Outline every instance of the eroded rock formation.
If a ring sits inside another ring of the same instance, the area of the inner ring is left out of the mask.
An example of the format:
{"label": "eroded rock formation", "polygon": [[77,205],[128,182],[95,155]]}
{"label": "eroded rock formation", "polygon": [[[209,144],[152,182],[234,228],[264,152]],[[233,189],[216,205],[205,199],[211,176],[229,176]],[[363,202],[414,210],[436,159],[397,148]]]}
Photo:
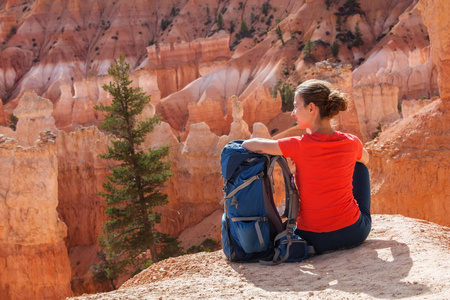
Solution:
{"label": "eroded rock formation", "polygon": [[416,113],[422,109],[420,108],[422,108],[430,104],[433,101],[430,99],[414,99],[412,100],[406,100],[401,102],[401,111],[403,118],[406,118]]}
{"label": "eroded rock formation", "polygon": [[448,34],[450,30],[450,25],[446,17],[450,11],[450,3],[440,0],[421,0],[418,5],[425,23],[428,29],[431,46],[431,53],[432,59],[435,64],[438,71],[438,80],[440,97],[443,101],[444,109],[448,109],[450,102],[450,84],[447,79],[450,73],[449,69],[450,67],[450,52],[448,46],[450,42]]}
{"label": "eroded rock formation", "polygon": [[450,29],[450,24],[445,21],[446,14],[450,12],[450,3],[442,1],[433,1],[423,0],[419,4],[425,23],[429,29],[433,61],[438,61],[439,77],[439,88],[441,99],[433,102],[423,108],[417,113],[406,118],[394,126],[390,127],[372,142],[367,145],[372,157],[370,167],[372,177],[373,211],[378,212],[399,213],[433,221],[443,225],[450,225],[446,211],[449,204],[450,189],[448,183],[448,176],[450,169],[450,155],[448,147],[450,143],[450,119],[448,113],[448,104],[450,100],[448,77],[450,75],[449,52],[446,46],[450,41],[447,33]]}
{"label": "eroded rock formation", "polygon": [[158,87],[161,92],[161,97],[165,97],[182,89],[191,82],[200,77],[225,64],[231,56],[229,48],[229,35],[222,31],[221,34],[209,39],[197,39],[191,42],[186,42],[170,44],[161,44],[158,46],[151,46],[147,48],[147,59],[141,66],[154,72],[157,77]]}
{"label": "eroded rock formation", "polygon": [[[174,1],[81,2],[64,0],[50,2],[43,0],[35,2],[6,1],[0,15],[0,34],[4,41],[0,51],[0,96],[6,105],[0,104],[0,132],[9,138],[2,137],[0,152],[7,167],[1,169],[1,189],[15,192],[18,199],[32,199],[30,195],[49,206],[25,202],[2,201],[15,209],[1,210],[0,227],[0,264],[7,266],[7,275],[0,275],[0,287],[8,293],[22,289],[25,270],[35,280],[34,291],[43,297],[63,297],[71,277],[59,267],[68,265],[65,246],[68,248],[72,275],[72,289],[77,293],[97,290],[87,272],[90,264],[96,260],[97,240],[103,220],[104,201],[97,194],[108,172],[107,163],[98,158],[99,153],[105,152],[108,138],[95,127],[75,129],[79,126],[98,125],[104,117],[92,108],[99,103],[110,104],[111,98],[101,87],[111,79],[106,71],[117,54],[124,54],[131,65],[133,85],[141,87],[153,100],[146,114],[160,113],[164,120],[149,137],[148,147],[170,144],[173,176],[165,190],[169,196],[169,204],[160,210],[164,217],[160,229],[175,236],[220,209],[222,181],[220,174],[220,150],[229,140],[253,137],[282,137],[304,133],[293,126],[293,119],[283,111],[280,94],[273,100],[271,93],[278,80],[290,82],[293,86],[306,79],[317,78],[329,81],[350,97],[350,109],[336,120],[336,129],[355,133],[366,142],[381,124],[384,132],[370,145],[375,212],[401,213],[446,224],[443,217],[449,194],[444,178],[448,171],[448,107],[450,92],[447,81],[448,74],[448,4],[437,0],[411,0],[361,1],[361,12],[341,14],[342,28],[338,29],[337,15],[345,1],[332,1],[329,11],[323,1],[279,1],[271,4],[268,14],[262,15],[263,0],[242,3],[199,0],[189,0],[185,4]],[[338,41],[340,63],[303,61],[301,50],[308,38],[314,42],[313,56],[317,59],[332,59],[329,45]],[[243,18],[256,29],[253,37],[237,40],[236,33]],[[42,230],[42,242],[32,234],[24,236],[23,232],[32,228],[41,214],[52,222],[33,231]],[[5,232],[12,232],[7,221],[12,218],[19,233],[17,211],[25,216],[24,231],[10,239]],[[411,100],[440,94],[441,99],[418,111],[422,105]],[[364,44],[356,47],[350,45],[356,23],[361,30]],[[20,117],[17,132],[5,127],[11,112]],[[21,178],[20,172],[28,172],[28,186],[9,187]],[[57,185],[57,201],[52,190],[46,201],[40,188]],[[213,22],[218,12],[223,14],[226,34]],[[279,16],[283,42],[278,38],[273,25]],[[398,103],[401,99],[405,119],[392,125],[400,116]],[[56,210],[67,226],[66,241],[63,225],[57,221]],[[46,258],[46,270],[33,267]],[[24,288],[24,297],[33,299],[32,290]],[[47,133],[38,138],[42,130],[51,130],[57,138]],[[236,31],[230,35],[231,20]],[[32,266],[26,270],[23,261]],[[44,282],[52,282],[44,290]],[[169,22],[165,30],[162,21]]]}
{"label": "eroded rock formation", "polygon": [[450,152],[448,148],[450,141],[450,121],[447,115],[442,111],[443,101],[438,100],[425,107],[417,113],[403,120],[394,126],[389,128],[376,139],[366,145],[371,155],[370,165],[372,189],[372,210],[376,213],[401,214],[413,217],[429,220],[446,226],[450,225],[446,208],[449,204],[450,187],[448,183],[448,175],[450,171]]}
{"label": "eroded rock formation", "polygon": [[1,162],[0,175],[0,263],[2,271],[0,275],[0,293],[4,299],[61,299],[71,295],[70,278],[70,266],[66,248],[63,240],[67,234],[67,227],[59,218],[56,208],[58,204],[58,165],[54,140],[55,135],[43,133],[36,146],[25,148],[19,146],[16,140],[0,135],[0,158]]}
{"label": "eroded rock formation", "polygon": [[78,129],[68,134],[60,130],[56,142],[56,149],[58,180],[58,205],[57,209],[61,218],[67,226],[68,234],[65,242],[70,260],[71,268],[72,287],[76,293],[89,292],[94,292],[101,289],[95,283],[90,276],[89,268],[92,263],[97,263],[99,260],[96,254],[98,250],[98,238],[102,233],[102,226],[106,219],[104,212],[106,205],[104,199],[97,192],[103,190],[102,183],[107,180],[106,176],[110,174],[108,167],[109,162],[100,158],[98,154],[107,152],[107,137],[95,127],[89,127]]}
{"label": "eroded rock formation", "polygon": [[3,105],[2,101],[0,101],[0,126],[3,126],[7,125],[6,120],[7,120]]}
{"label": "eroded rock formation", "polygon": [[46,130],[57,131],[54,119],[51,115],[53,109],[52,104],[49,100],[37,96],[35,92],[27,91],[21,98],[18,105],[14,111],[14,115],[18,118],[17,129],[15,133],[15,136],[21,146],[29,146],[33,145],[39,135],[39,131]]}

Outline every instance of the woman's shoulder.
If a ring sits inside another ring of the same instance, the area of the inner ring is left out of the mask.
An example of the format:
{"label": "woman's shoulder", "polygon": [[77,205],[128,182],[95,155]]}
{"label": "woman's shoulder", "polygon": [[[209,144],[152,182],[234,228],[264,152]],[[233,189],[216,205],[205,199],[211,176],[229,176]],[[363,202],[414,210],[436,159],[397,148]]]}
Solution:
{"label": "woman's shoulder", "polygon": [[301,136],[295,136],[285,137],[277,140],[280,142],[285,143],[296,143],[302,140],[303,139],[303,135]]}
{"label": "woman's shoulder", "polygon": [[349,140],[361,142],[359,138],[355,135],[350,133],[346,133],[338,131],[334,132],[340,137],[343,139],[349,139]]}

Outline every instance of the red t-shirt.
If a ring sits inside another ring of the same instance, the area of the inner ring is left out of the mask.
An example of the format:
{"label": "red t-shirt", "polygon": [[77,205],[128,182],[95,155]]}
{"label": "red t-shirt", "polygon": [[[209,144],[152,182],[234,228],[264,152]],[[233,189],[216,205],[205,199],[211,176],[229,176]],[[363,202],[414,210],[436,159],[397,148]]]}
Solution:
{"label": "red t-shirt", "polygon": [[352,225],[357,221],[360,215],[359,208],[352,192],[352,177],[356,160],[361,159],[363,145],[355,135],[337,132],[331,135],[321,134],[316,132],[312,134],[305,134],[300,137],[291,137],[278,140],[279,146],[284,156],[292,159],[296,165],[295,180],[299,190],[300,202],[299,212],[297,220],[297,228],[302,230],[316,232],[331,232]]}

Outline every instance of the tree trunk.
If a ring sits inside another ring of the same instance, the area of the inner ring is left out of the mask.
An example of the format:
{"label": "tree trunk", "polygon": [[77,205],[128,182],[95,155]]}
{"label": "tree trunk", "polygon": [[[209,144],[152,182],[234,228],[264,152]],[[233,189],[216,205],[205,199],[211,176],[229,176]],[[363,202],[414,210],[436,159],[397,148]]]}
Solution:
{"label": "tree trunk", "polygon": [[156,246],[157,245],[153,244],[150,246],[150,250],[152,258],[153,263],[154,263],[158,262],[158,258]]}

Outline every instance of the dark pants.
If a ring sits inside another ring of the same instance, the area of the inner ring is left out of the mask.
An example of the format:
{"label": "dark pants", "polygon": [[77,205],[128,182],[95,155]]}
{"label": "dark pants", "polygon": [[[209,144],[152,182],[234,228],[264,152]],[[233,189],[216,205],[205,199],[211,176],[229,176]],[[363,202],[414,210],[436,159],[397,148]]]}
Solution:
{"label": "dark pants", "polygon": [[367,237],[371,229],[370,202],[370,181],[368,169],[363,163],[356,163],[353,178],[353,195],[359,206],[361,214],[358,220],[353,224],[349,226],[332,232],[318,233],[296,229],[295,233],[304,239],[311,245],[313,245],[317,254],[335,250],[354,247],[361,244]]}

